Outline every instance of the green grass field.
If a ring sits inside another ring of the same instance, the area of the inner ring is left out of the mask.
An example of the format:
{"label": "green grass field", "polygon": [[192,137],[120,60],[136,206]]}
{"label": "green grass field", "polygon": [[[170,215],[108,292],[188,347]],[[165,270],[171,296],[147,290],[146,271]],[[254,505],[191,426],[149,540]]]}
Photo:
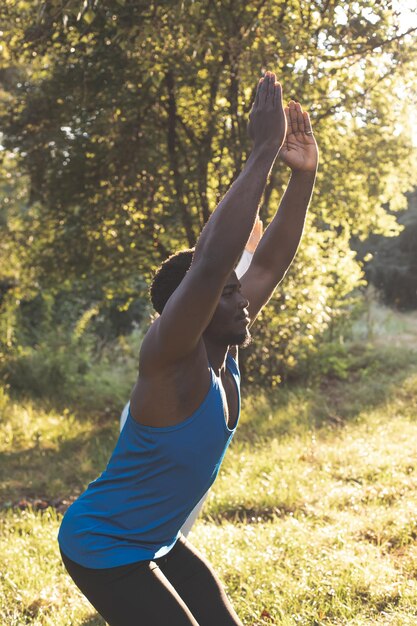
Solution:
{"label": "green grass field", "polygon": [[[329,375],[312,383],[278,389],[271,398],[252,396],[246,399],[241,424],[215,486],[189,539],[212,560],[225,584],[240,617],[246,626],[274,624],[288,625],[416,625],[417,612],[417,353],[398,347],[392,349],[355,347],[343,380]],[[118,435],[117,415],[103,414],[79,418],[68,409],[60,413],[25,402],[12,401],[4,394],[0,396],[0,462],[1,484],[0,537],[0,625],[9,626],[32,624],[40,626],[97,626],[105,624],[76,589],[60,562],[56,540],[61,515],[66,506],[103,467]]]}

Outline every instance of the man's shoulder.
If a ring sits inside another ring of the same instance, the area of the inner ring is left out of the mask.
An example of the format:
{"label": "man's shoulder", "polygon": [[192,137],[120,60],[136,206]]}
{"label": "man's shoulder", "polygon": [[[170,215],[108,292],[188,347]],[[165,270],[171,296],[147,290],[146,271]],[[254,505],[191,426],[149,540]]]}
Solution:
{"label": "man's shoulder", "polygon": [[139,370],[139,376],[131,397],[131,411],[134,418],[140,423],[157,427],[174,425],[186,419],[200,404],[207,392],[211,375],[206,355],[198,353],[191,358],[185,358],[162,368],[148,368],[142,364]]}
{"label": "man's shoulder", "polygon": [[165,351],[165,343],[161,338],[159,334],[160,316],[153,321],[143,338],[139,354],[139,376],[162,378],[168,377],[169,378],[175,377],[182,372],[186,373],[190,368],[194,369],[199,368],[203,369],[208,367],[208,360],[203,339],[198,340],[196,346],[187,354],[180,354],[178,358],[174,358],[169,353]]}

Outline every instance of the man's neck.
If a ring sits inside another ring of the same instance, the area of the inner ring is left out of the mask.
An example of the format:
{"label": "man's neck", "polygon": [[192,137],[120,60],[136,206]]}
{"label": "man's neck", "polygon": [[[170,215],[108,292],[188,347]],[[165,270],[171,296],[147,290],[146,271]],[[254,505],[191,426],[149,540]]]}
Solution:
{"label": "man's neck", "polygon": [[204,342],[209,363],[212,368],[217,375],[220,376],[221,372],[225,370],[226,366],[226,360],[230,345],[221,345],[214,343],[208,339],[204,337]]}

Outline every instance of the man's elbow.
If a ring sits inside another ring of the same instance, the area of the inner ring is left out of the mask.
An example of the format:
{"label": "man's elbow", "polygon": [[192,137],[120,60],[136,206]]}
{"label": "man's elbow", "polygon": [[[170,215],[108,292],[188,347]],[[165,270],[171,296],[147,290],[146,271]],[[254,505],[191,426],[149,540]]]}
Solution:
{"label": "man's elbow", "polygon": [[226,279],[229,276],[233,269],[233,265],[229,261],[222,258],[222,255],[211,252],[209,252],[194,260],[192,264],[193,271],[200,276],[202,280],[210,280],[214,278],[218,280]]}

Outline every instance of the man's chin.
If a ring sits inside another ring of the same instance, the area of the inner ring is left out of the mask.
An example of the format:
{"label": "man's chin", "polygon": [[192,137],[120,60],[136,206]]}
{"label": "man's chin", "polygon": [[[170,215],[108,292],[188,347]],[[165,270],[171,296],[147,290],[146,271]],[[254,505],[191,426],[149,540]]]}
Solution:
{"label": "man's chin", "polygon": [[241,349],[247,348],[251,343],[252,339],[252,337],[249,331],[247,331],[244,333],[237,334],[233,337],[233,341],[230,342],[231,345],[238,347]]}

